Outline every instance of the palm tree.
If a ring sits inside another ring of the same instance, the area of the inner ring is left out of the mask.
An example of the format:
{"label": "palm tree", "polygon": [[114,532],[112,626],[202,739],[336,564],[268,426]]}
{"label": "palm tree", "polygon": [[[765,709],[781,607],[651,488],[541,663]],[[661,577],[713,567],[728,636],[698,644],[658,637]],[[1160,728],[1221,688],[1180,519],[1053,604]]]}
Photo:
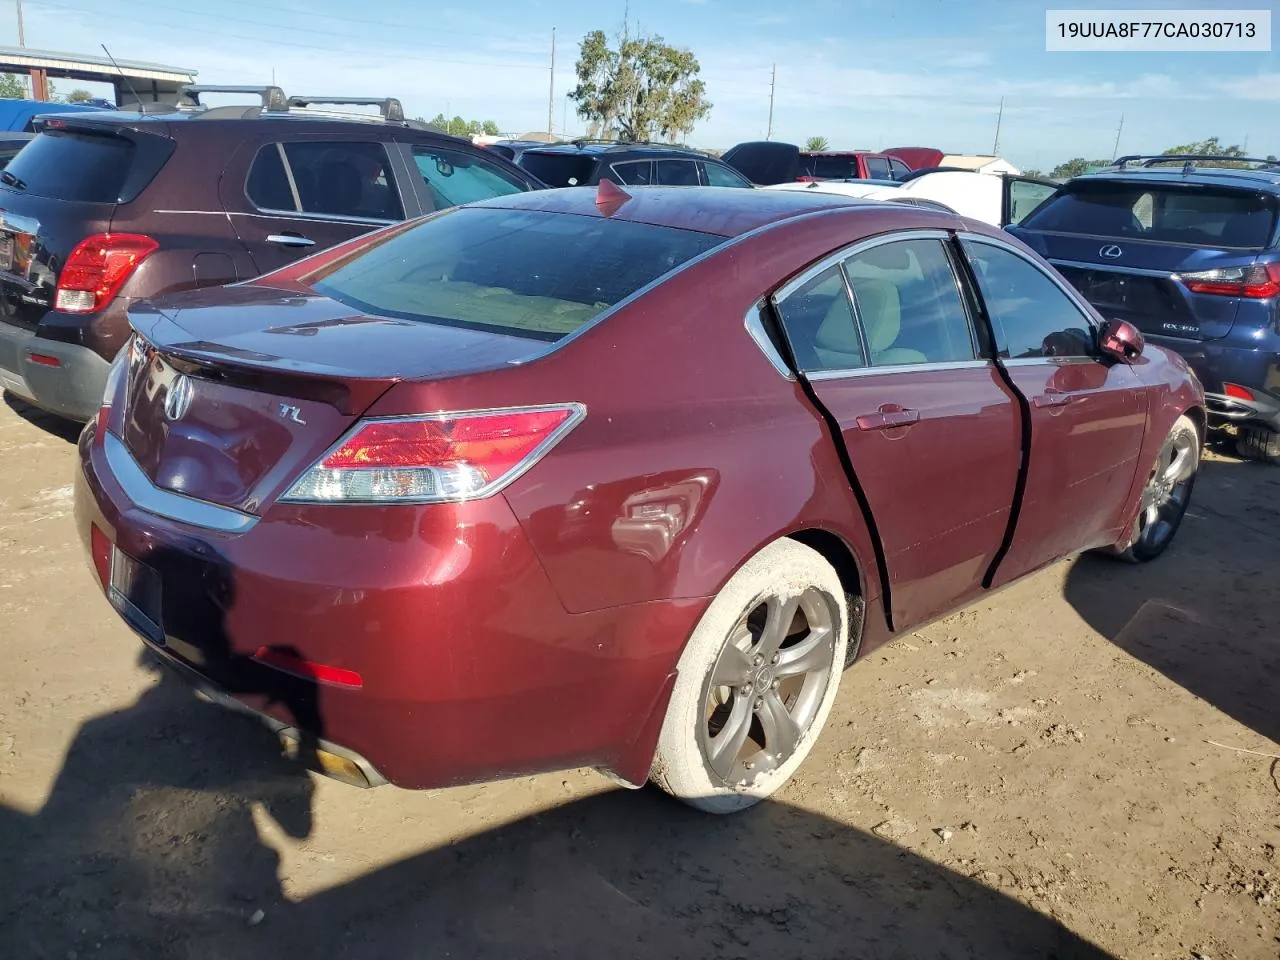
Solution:
{"label": "palm tree", "polygon": [[804,148],[808,151],[817,152],[828,150],[829,142],[825,137],[819,136],[809,137]]}

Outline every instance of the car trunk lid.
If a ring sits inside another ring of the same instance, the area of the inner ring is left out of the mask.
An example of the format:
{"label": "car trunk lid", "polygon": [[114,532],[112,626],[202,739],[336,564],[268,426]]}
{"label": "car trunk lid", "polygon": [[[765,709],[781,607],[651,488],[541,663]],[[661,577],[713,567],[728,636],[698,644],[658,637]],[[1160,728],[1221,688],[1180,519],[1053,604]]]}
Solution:
{"label": "car trunk lid", "polygon": [[130,318],[144,345],[129,357],[123,411],[112,422],[132,457],[156,487],[256,515],[341,437],[392,384],[407,379],[444,378],[491,369],[532,357],[549,345],[529,339],[364,314],[325,297],[254,286],[197,292],[173,299],[165,305],[136,307]]}

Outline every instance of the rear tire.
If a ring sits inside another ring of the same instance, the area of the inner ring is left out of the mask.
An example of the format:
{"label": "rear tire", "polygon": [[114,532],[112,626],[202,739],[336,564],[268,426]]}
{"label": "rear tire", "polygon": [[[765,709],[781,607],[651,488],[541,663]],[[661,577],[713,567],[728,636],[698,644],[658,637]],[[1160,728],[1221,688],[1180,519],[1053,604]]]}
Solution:
{"label": "rear tire", "polygon": [[1146,484],[1141,492],[1139,510],[1126,538],[1127,547],[1112,552],[1119,559],[1133,563],[1150,562],[1164,553],[1177,533],[1190,501],[1200,463],[1201,439],[1195,423],[1183,414],[1174,424],[1159,451]]}
{"label": "rear tire", "polygon": [[1240,428],[1236,441],[1236,452],[1243,459],[1275,463],[1280,463],[1280,433],[1270,427],[1259,425],[1250,425]]}
{"label": "rear tire", "polygon": [[783,787],[810,752],[833,706],[844,665],[849,638],[847,599],[837,573],[816,550],[784,538],[769,544],[739,569],[717,595],[695,629],[679,661],[678,676],[663,725],[650,779],[666,792],[703,811],[723,815],[748,808]]}

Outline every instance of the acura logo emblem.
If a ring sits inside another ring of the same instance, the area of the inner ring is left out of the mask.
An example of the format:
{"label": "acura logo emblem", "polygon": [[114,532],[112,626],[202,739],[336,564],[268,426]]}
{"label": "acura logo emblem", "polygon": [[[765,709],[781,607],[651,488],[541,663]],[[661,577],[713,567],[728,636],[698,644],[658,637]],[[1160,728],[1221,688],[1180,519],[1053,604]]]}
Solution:
{"label": "acura logo emblem", "polygon": [[180,420],[185,416],[191,405],[193,394],[193,384],[188,377],[179,374],[170,385],[164,403],[164,411],[167,418],[172,421]]}
{"label": "acura logo emblem", "polygon": [[1109,259],[1119,259],[1122,255],[1122,251],[1119,246],[1113,244],[1103,246],[1099,252],[1101,257]]}

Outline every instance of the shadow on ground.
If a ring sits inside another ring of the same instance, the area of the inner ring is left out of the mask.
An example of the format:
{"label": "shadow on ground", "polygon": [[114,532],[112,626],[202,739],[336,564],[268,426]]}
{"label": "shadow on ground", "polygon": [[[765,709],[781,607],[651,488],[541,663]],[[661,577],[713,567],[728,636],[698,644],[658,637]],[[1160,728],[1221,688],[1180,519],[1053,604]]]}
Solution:
{"label": "shadow on ground", "polygon": [[[769,802],[733,818],[707,818],[650,791],[606,793],[478,835],[446,848],[427,851],[301,902],[286,902],[278,877],[278,855],[261,841],[250,810],[259,804],[294,838],[311,834],[312,780],[276,749],[274,738],[254,722],[192,698],[184,683],[162,670],[158,681],[132,705],[84,724],[43,809],[34,817],[0,806],[0,939],[8,956],[31,958],[275,958],[287,956],[371,958],[771,958],[1101,958],[1107,955],[1019,902],[880,839],[794,808]],[[257,925],[248,921],[257,909],[266,915]]]}
{"label": "shadow on ground", "polygon": [[1203,463],[1188,515],[1167,554],[1146,566],[1127,565],[1092,556],[1082,557],[1069,572],[1065,598],[1096,631],[1173,681],[1270,740],[1280,743],[1280,572],[1280,467],[1249,462],[1214,460]]}
{"label": "shadow on ground", "polygon": [[71,443],[76,442],[84,425],[63,418],[35,407],[11,393],[3,391],[3,403],[21,418],[54,436]]}

